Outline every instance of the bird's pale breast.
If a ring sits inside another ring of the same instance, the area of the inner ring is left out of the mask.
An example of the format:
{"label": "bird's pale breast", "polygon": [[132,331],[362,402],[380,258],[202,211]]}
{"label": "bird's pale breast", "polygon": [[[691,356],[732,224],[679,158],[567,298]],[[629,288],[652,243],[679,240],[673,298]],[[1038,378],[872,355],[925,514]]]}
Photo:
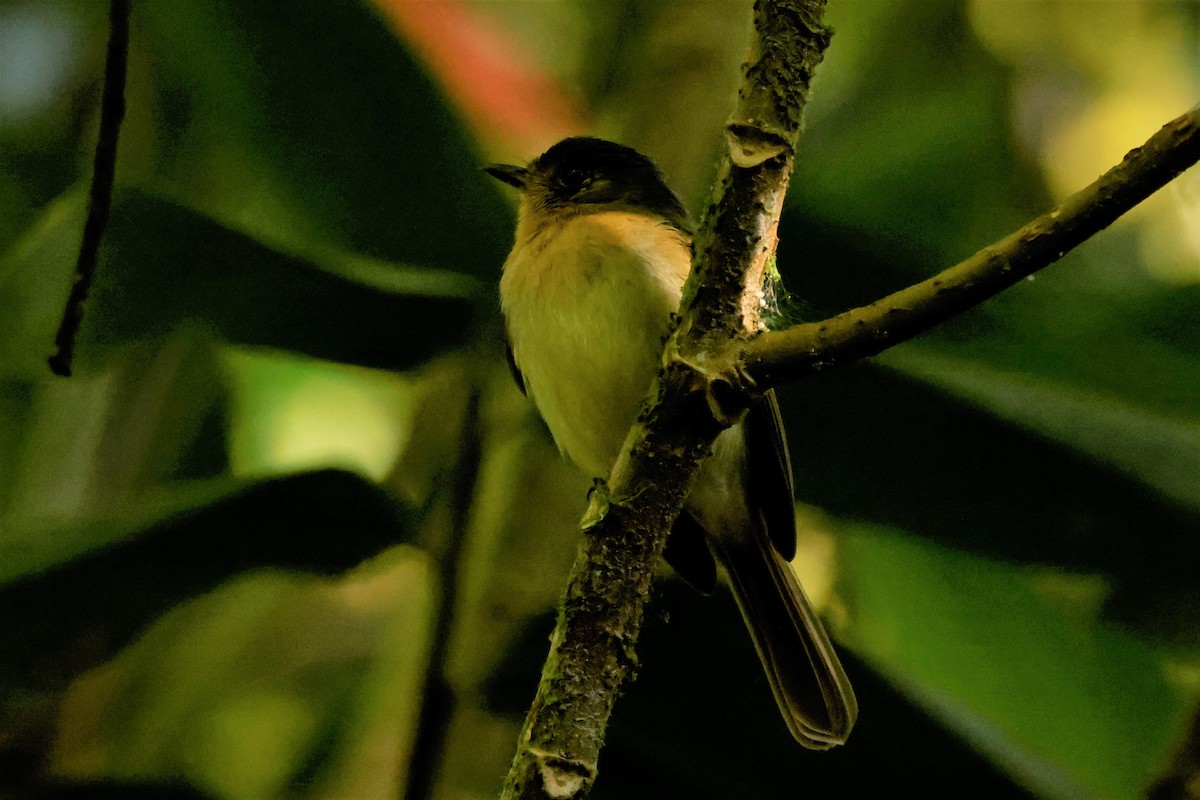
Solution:
{"label": "bird's pale breast", "polygon": [[680,232],[642,215],[616,211],[579,215],[562,224],[542,226],[541,232],[518,242],[505,265],[500,288],[510,344],[528,390],[561,450],[585,471],[596,476],[606,476],[654,376],[671,313],[678,309],[682,285],[690,265],[690,253]]}

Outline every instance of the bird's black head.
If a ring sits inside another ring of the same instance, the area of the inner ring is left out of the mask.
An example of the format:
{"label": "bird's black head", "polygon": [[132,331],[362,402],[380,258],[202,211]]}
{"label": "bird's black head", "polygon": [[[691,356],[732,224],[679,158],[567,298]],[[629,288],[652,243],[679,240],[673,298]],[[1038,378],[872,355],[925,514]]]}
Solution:
{"label": "bird's black head", "polygon": [[532,201],[550,210],[579,206],[621,209],[651,213],[664,218],[676,228],[687,229],[687,214],[678,198],[666,184],[662,174],[650,159],[631,148],[598,138],[574,137],[560,141],[524,168],[504,165],[493,165],[486,168],[489,174],[520,189]]}

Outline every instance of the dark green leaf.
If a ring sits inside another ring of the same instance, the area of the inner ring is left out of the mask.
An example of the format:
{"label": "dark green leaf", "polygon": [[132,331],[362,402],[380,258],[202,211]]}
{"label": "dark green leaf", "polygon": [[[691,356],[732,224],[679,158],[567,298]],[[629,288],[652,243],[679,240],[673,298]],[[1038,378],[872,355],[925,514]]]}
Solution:
{"label": "dark green leaf", "polygon": [[267,571],[238,579],[167,614],[117,658],[75,682],[63,702],[51,768],[56,774],[161,779],[182,775],[215,797],[279,797],[302,791],[324,797],[397,797],[417,721],[432,629],[434,598],[431,570],[421,550],[399,546],[335,580]]}
{"label": "dark green leaf", "polygon": [[33,686],[52,685],[108,656],[168,608],[237,574],[257,567],[276,566],[327,573],[345,570],[388,546],[412,537],[411,519],[381,489],[347,472],[325,471],[248,484],[225,478],[203,485],[175,487],[170,495],[105,515],[82,519],[66,527],[7,530],[4,537],[3,577],[0,581],[0,629],[5,632],[0,664],[4,685]]}
{"label": "dark green leaf", "polygon": [[1045,563],[1128,576],[1169,569],[1200,556],[1200,520],[1125,472],[1080,451],[1070,442],[1058,442],[912,377],[862,364],[821,374],[821,380],[780,392],[793,450],[798,498],[845,518],[904,528],[947,545],[1008,560]]}
{"label": "dark green leaf", "polygon": [[[170,479],[196,479],[216,476],[225,468],[224,381],[208,342],[188,335],[164,343],[161,347],[137,346],[105,371],[68,380],[52,376],[42,367],[34,379],[8,378],[0,380],[0,400],[6,411],[0,445],[0,508],[7,524],[0,527],[0,547],[27,524],[57,525],[76,517],[110,513],[140,496],[148,488]],[[10,553],[0,572],[12,569],[29,553]]]}
{"label": "dark green leaf", "polygon": [[[1004,371],[979,360],[972,362],[916,346],[895,349],[884,360],[885,364],[944,388],[997,415],[1081,452],[1155,489],[1173,502],[1200,510],[1200,432],[1195,419],[1174,418],[1132,398],[1085,391],[1064,381],[1055,382],[1033,374]],[[1200,363],[1179,363],[1180,369],[1200,370]]]}
{"label": "dark green leaf", "polygon": [[1165,762],[1189,713],[1182,690],[1168,682],[1163,657],[1125,632],[1098,622],[1094,615],[1101,584],[1064,573],[1016,567],[949,551],[914,538],[883,530],[864,530],[840,539],[849,626],[841,632],[849,645],[897,686],[1041,796],[1064,798],[1088,796],[1135,797]]}
{"label": "dark green leaf", "polygon": [[438,91],[380,16],[365,2],[330,3],[308,0],[284,4],[263,0],[196,3],[176,0],[144,4],[135,11],[143,43],[153,58],[153,69],[140,74],[156,100],[159,149],[142,162],[125,163],[126,172],[175,187],[189,203],[271,238],[326,243],[387,260],[453,270],[490,278],[497,273],[511,238],[511,214],[501,202],[499,189],[480,171],[481,161]]}
{"label": "dark green leaf", "polygon": [[[232,341],[291,349],[318,357],[394,368],[411,366],[464,339],[475,310],[476,282],[459,274],[409,268],[313,246],[299,250],[260,241],[183,206],[135,189],[117,191],[94,290],[88,303],[79,348],[80,367],[85,371],[100,367],[132,342],[160,340],[184,326],[199,326]],[[30,375],[42,372],[74,265],[74,251],[82,225],[83,199],[74,193],[55,203],[35,230],[0,265],[0,307],[16,309],[16,313],[0,318],[0,363],[21,364]]]}

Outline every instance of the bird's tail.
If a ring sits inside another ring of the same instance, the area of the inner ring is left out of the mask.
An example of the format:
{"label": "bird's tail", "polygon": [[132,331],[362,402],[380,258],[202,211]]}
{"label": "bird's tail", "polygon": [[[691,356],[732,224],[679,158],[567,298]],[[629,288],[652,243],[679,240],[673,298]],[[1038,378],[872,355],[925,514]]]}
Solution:
{"label": "bird's tail", "polygon": [[744,618],[782,714],[791,732],[800,744],[813,749],[827,749],[845,742],[857,716],[857,703],[852,689],[831,642],[789,564],[778,554],[762,531],[731,542],[710,540],[716,555],[728,574],[737,604]]}

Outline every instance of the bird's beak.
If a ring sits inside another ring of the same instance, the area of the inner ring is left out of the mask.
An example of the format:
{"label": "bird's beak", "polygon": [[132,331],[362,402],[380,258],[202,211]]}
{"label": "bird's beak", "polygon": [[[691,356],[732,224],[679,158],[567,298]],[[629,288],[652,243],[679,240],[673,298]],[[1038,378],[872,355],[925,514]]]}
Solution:
{"label": "bird's beak", "polygon": [[501,181],[522,190],[526,184],[526,180],[528,173],[526,168],[512,165],[502,164],[493,164],[484,167],[484,171]]}

